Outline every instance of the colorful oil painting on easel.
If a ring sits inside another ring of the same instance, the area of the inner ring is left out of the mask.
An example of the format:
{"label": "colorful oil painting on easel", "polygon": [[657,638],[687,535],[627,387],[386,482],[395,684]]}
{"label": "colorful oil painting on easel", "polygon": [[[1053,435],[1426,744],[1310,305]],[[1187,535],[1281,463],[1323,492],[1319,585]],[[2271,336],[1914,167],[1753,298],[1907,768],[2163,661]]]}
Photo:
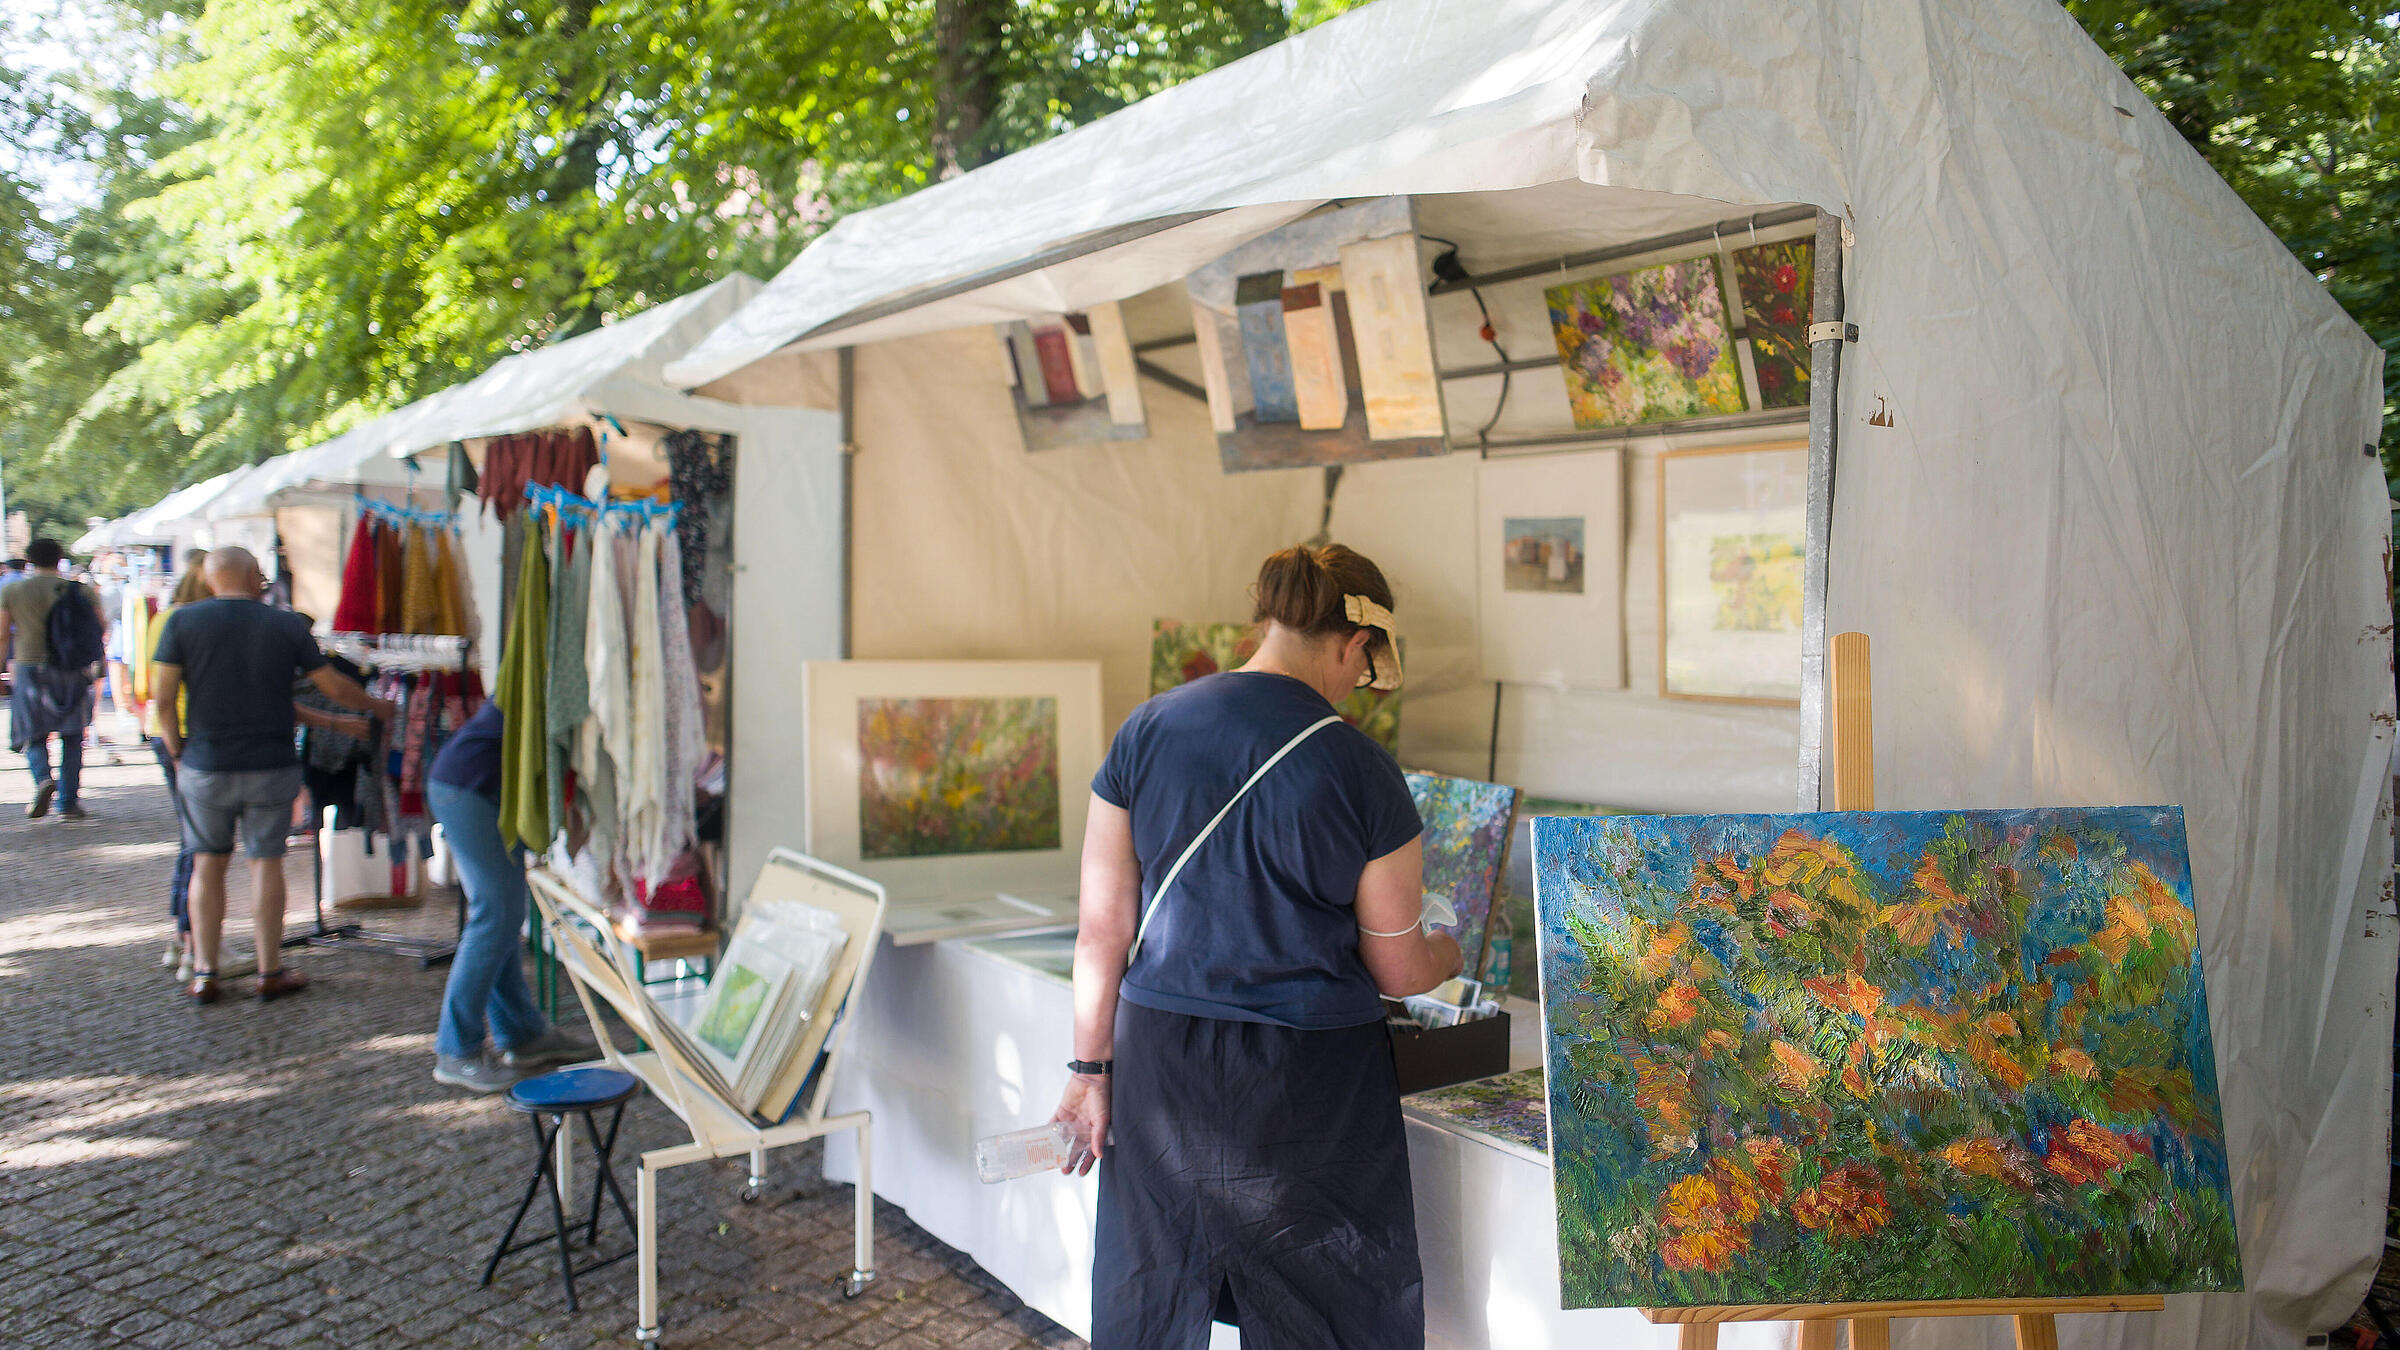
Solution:
{"label": "colorful oil painting on easel", "polygon": [[1028,450],[1037,451],[1110,441],[1143,439],[1149,435],[1136,361],[1119,306],[1113,302],[1090,309],[997,326],[1011,381],[1013,399]]}
{"label": "colorful oil painting on easel", "polygon": [[1043,698],[872,698],[858,700],[860,852],[870,859],[1056,849],[1062,847],[1057,699]]}
{"label": "colorful oil painting on easel", "polygon": [[1537,819],[1534,832],[1562,1290],[1570,1308],[2070,1296],[2232,1290],[2242,1283],[2182,815],[2174,806],[1997,811]]}
{"label": "colorful oil painting on easel", "polygon": [[1545,291],[1575,425],[1584,430],[1746,411],[1747,404],[1715,256],[1710,255],[1549,288]]}
{"label": "colorful oil painting on easel", "polygon": [[1403,1108],[1480,1133],[1546,1158],[1548,1152],[1548,1110],[1543,1070],[1537,1067],[1413,1094],[1403,1099]]}
{"label": "colorful oil painting on easel", "polygon": [[[1154,622],[1150,690],[1154,695],[1209,674],[1235,669],[1246,663],[1257,649],[1257,633],[1251,625],[1228,623],[1191,623],[1162,619]],[[1344,719],[1396,755],[1402,691],[1360,689],[1337,707]],[[1401,647],[1404,662],[1407,642],[1402,638]]]}
{"label": "colorful oil painting on easel", "polygon": [[1810,238],[1762,244],[1733,252],[1735,283],[1741,298],[1746,334],[1751,346],[1761,408],[1806,406],[1811,355],[1806,335],[1812,312],[1814,241]]}
{"label": "colorful oil painting on easel", "polygon": [[1423,883],[1426,893],[1447,895],[1457,916],[1454,923],[1436,926],[1458,940],[1468,971],[1481,971],[1493,902],[1502,875],[1519,793],[1513,787],[1423,772],[1409,772],[1405,778],[1423,824]]}

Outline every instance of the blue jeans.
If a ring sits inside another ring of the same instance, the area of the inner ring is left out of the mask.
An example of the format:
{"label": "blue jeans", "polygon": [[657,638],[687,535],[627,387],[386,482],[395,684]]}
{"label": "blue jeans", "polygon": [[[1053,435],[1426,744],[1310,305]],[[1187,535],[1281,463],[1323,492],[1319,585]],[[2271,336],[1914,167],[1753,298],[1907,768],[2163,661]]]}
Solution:
{"label": "blue jeans", "polygon": [[[177,834],[179,848],[170,888],[171,911],[179,935],[190,932],[189,897],[194,865],[194,853],[184,831],[179,827]],[[176,761],[168,755],[163,738],[149,737],[149,743],[163,772],[171,799],[176,805],[180,822],[182,810],[178,794]]]}
{"label": "blue jeans", "polygon": [[439,1054],[465,1058],[482,1052],[487,1018],[492,1036],[504,1050],[524,1045],[544,1034],[548,1026],[534,1003],[521,960],[521,932],[530,906],[521,850],[505,844],[500,833],[498,802],[468,789],[438,782],[427,783],[427,800],[434,818],[441,825],[467,897],[467,915],[448,977],[435,1045]]}
{"label": "blue jeans", "polygon": [[[55,776],[61,808],[77,805],[83,755],[83,739],[81,733],[59,733],[59,765]],[[49,748],[49,735],[31,738],[24,751],[36,786],[52,783],[54,778]]]}

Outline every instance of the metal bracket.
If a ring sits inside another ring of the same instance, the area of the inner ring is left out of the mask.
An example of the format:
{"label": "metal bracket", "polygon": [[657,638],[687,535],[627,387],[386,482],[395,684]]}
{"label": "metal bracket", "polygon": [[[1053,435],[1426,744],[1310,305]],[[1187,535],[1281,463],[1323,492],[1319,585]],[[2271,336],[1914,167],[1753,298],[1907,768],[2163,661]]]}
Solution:
{"label": "metal bracket", "polygon": [[1807,340],[1810,345],[1828,341],[1856,342],[1859,337],[1859,330],[1856,324],[1840,321],[1811,323],[1808,328]]}

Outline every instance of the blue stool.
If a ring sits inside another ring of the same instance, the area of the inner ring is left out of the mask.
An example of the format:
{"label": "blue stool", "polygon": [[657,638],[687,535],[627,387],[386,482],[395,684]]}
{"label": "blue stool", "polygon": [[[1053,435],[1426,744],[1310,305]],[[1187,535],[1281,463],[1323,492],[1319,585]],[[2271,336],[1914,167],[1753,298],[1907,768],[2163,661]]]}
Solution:
{"label": "blue stool", "polygon": [[[568,1310],[578,1310],[574,1281],[635,1253],[634,1248],[578,1268],[573,1263],[568,1239],[569,1227],[555,1178],[556,1146],[569,1114],[580,1114],[596,1152],[596,1173],[584,1241],[587,1248],[596,1246],[603,1190],[611,1197],[630,1234],[639,1235],[634,1216],[612,1175],[611,1155],[625,1105],[639,1090],[639,1081],[630,1073],[597,1065],[549,1072],[517,1083],[506,1095],[509,1107],[528,1116],[536,1133],[538,1166],[506,1232],[488,1262],[481,1284],[490,1286],[502,1258],[555,1239]],[[516,1234],[538,1193],[547,1193],[554,1218],[554,1233],[516,1241]],[[596,1111],[614,1108],[605,1136],[596,1124]]]}

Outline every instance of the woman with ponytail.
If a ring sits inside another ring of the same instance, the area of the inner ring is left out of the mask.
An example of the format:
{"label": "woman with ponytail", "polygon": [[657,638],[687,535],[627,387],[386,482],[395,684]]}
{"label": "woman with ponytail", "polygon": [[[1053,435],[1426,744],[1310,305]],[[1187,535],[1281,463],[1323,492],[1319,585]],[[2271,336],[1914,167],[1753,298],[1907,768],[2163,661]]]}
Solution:
{"label": "woman with ponytail", "polygon": [[1341,719],[1334,706],[1358,687],[1397,688],[1401,677],[1389,585],[1373,562],[1339,544],[1279,551],[1262,565],[1254,595],[1260,647],[1244,668],[1203,678],[1149,700],[1121,728],[1095,780],[1084,849],[1075,977],[1075,1058],[1058,1118],[1075,1128],[1082,1168],[1101,1167],[1091,1344],[1098,1350],[1193,1350],[1207,1343],[1211,1318],[1239,1324],[1248,1350],[1382,1350],[1423,1345],[1423,1303],[1408,1160],[1381,999],[1427,991],[1460,971],[1457,943],[1422,929],[1422,828],[1401,772],[1387,752]]}

